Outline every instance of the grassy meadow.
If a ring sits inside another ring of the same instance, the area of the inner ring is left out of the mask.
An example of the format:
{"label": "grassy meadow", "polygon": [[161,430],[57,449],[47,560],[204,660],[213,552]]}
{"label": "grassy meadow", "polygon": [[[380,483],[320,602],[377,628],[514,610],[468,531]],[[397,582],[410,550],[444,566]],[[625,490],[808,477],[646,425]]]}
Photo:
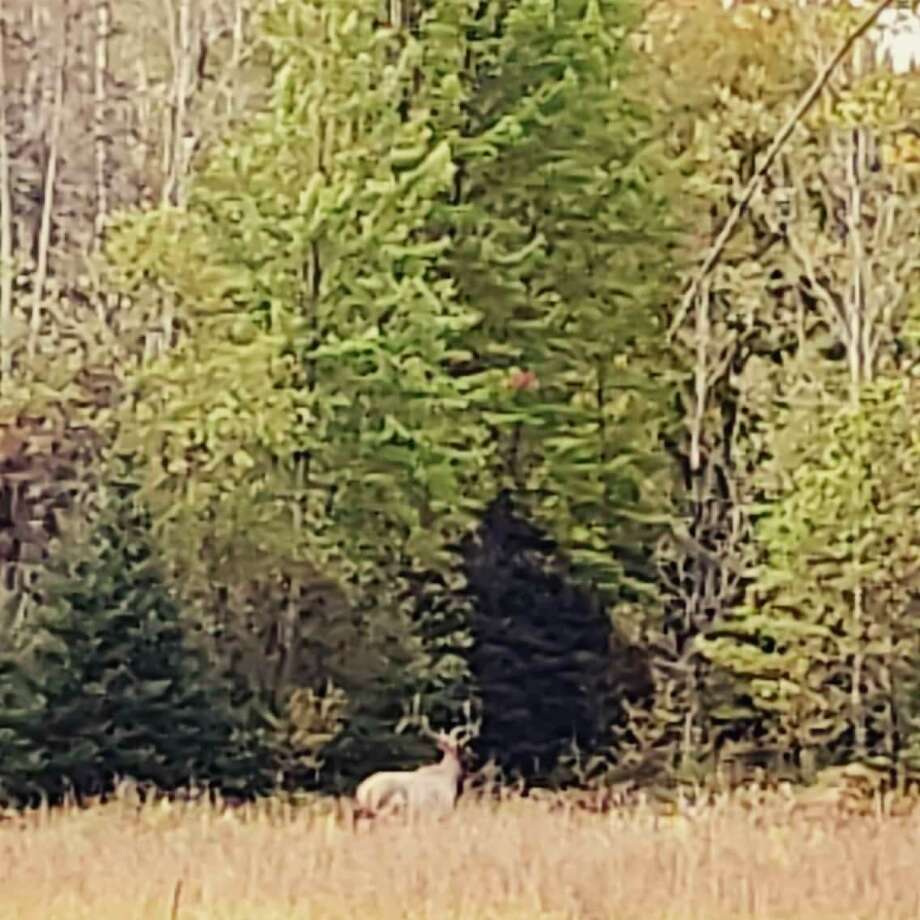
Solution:
{"label": "grassy meadow", "polygon": [[361,920],[562,920],[568,918],[740,920],[744,919],[917,918],[920,914],[920,810],[895,814],[882,803],[854,814],[826,802],[807,803],[778,796],[753,802],[734,796],[668,815],[646,804],[594,814],[550,800],[517,799],[499,803],[464,802],[450,818],[411,825],[400,819],[354,828],[336,811],[271,802],[230,808],[164,802],[142,806],[127,798],[89,808],[48,809],[0,821],[1,917],[19,920],[114,920],[183,918]]}

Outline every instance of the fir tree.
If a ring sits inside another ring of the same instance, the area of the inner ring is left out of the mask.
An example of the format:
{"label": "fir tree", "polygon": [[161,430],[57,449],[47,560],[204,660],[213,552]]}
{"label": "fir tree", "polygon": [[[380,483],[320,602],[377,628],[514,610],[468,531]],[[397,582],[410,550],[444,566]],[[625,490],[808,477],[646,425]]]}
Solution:
{"label": "fir tree", "polygon": [[200,651],[190,645],[178,606],[163,584],[143,519],[122,504],[99,522],[88,544],[66,549],[41,586],[42,605],[20,650],[6,653],[0,663],[0,758],[3,764],[2,788],[7,799],[22,801],[38,793],[56,800],[70,788],[79,796],[105,792],[120,775],[170,791],[192,782],[240,792],[264,782],[233,709],[235,701],[228,685],[217,681]]}

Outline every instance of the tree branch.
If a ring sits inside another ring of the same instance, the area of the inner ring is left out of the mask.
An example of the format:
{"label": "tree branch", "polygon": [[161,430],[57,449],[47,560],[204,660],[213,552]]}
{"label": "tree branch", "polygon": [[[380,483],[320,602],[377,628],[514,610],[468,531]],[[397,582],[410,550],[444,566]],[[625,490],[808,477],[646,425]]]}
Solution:
{"label": "tree branch", "polygon": [[818,75],[812,85],[802,97],[792,114],[774,139],[762,163],[751,178],[742,196],[732,210],[724,226],[699,270],[694,277],[669,328],[668,335],[670,340],[683,323],[699,290],[701,282],[713,269],[730,237],[752,198],[760,181],[769,169],[783,145],[790,136],[796,125],[818,97],[833,72],[861,36],[869,30],[883,10],[891,4],[892,0],[882,0],[847,38]]}

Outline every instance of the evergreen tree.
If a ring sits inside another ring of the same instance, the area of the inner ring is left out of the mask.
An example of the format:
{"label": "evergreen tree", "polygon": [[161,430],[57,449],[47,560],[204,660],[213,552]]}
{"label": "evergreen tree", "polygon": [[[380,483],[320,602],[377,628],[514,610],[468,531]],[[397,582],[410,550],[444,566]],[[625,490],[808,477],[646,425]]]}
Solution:
{"label": "evergreen tree", "polygon": [[641,73],[626,38],[639,13],[632,4],[618,0],[570,0],[550,6],[537,0],[472,5],[435,3],[420,24],[422,51],[420,107],[431,110],[436,135],[449,139],[458,170],[443,219],[453,245],[444,253],[444,271],[456,282],[459,300],[479,313],[479,322],[464,336],[465,360],[454,373],[491,368],[500,372],[505,394],[483,407],[498,441],[501,483],[549,531],[582,570],[604,588],[619,591],[651,535],[640,525],[667,509],[668,474],[657,440],[668,421],[668,388],[662,321],[673,275],[673,227],[668,208],[671,174],[655,144],[656,127],[641,100]]}
{"label": "evergreen tree", "polygon": [[[668,211],[670,171],[655,148],[655,126],[639,96],[641,77],[625,38],[638,13],[628,2],[568,2],[553,4],[526,1],[475,4],[430,3],[416,24],[423,55],[414,103],[431,114],[435,135],[448,138],[458,166],[452,191],[436,215],[452,244],[443,255],[442,271],[456,283],[458,299],[479,314],[450,370],[461,381],[467,374],[497,374],[502,387],[481,404],[495,443],[490,468],[519,514],[543,531],[543,552],[525,552],[512,536],[530,523],[509,527],[492,496],[475,541],[464,543],[462,575],[470,584],[472,644],[459,640],[444,599],[424,598],[430,650],[441,653],[448,670],[459,653],[468,661],[483,708],[483,752],[527,772],[551,770],[562,748],[574,740],[589,747],[606,739],[623,700],[611,700],[611,687],[628,696],[643,679],[623,674],[622,630],[611,626],[611,616],[632,601],[634,634],[654,615],[652,546],[669,509],[670,475],[658,441],[669,423],[669,385],[661,324],[672,275],[673,226]],[[509,729],[513,721],[538,726],[530,736]],[[515,751],[498,751],[498,737],[515,738]],[[559,555],[568,560],[565,576],[559,573]]]}
{"label": "evergreen tree", "polygon": [[66,549],[41,585],[41,610],[28,627],[28,633],[18,651],[9,650],[0,662],[0,752],[3,796],[18,803],[40,794],[57,800],[70,788],[79,795],[104,793],[120,775],[170,791],[193,782],[242,793],[265,786],[268,771],[260,767],[235,707],[243,703],[225,682],[218,682],[201,654],[189,643],[178,608],[161,579],[143,519],[123,505],[106,513],[86,545]]}
{"label": "evergreen tree", "polygon": [[504,494],[489,507],[478,533],[464,546],[465,572],[474,611],[471,620],[472,641],[468,654],[475,687],[482,702],[482,725],[474,746],[482,760],[494,759],[503,767],[532,779],[557,781],[567,776],[557,768],[574,744],[580,752],[593,752],[614,742],[613,727],[624,725],[625,702],[647,702],[652,687],[645,652],[629,645],[614,627],[600,595],[577,584],[551,540],[515,513],[508,495]]}
{"label": "evergreen tree", "polygon": [[457,546],[499,491],[506,487],[572,558],[579,571],[615,595],[642,561],[648,521],[661,521],[669,487],[657,446],[668,394],[657,370],[660,315],[670,273],[664,166],[652,147],[653,127],[637,99],[623,90],[629,63],[625,30],[635,15],[621,2],[435,2],[407,7],[401,21],[382,27],[374,0],[282,0],[261,21],[275,72],[267,107],[211,154],[191,189],[188,215],[163,213],[125,223],[110,252],[129,285],[157,285],[181,310],[189,335],[141,384],[135,448],[149,461],[159,523],[184,547],[205,520],[226,526],[222,546],[249,544],[252,557],[280,544],[346,587],[366,626],[349,690],[367,705],[381,711],[366,726],[393,724],[396,696],[453,694],[465,629],[462,616],[442,630],[442,644],[422,646],[412,617],[414,580],[433,571],[457,591]]}

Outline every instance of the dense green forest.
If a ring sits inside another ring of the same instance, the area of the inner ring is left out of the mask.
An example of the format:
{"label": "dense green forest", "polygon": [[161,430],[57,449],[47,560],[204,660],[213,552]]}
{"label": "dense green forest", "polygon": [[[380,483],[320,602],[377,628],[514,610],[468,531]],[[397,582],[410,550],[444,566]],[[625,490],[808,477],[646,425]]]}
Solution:
{"label": "dense green forest", "polygon": [[871,32],[854,40],[824,83],[815,80],[868,14],[845,5],[654,3],[620,0],[10,0],[0,14],[0,795],[9,803],[102,792],[122,775],[172,791],[191,782],[246,796],[278,789],[347,790],[370,770],[418,763],[431,752],[424,728],[467,725],[474,759],[532,784],[689,784],[766,773],[810,782],[824,769],[859,762],[899,786],[920,771],[920,492],[920,433],[913,422],[920,354],[920,158],[917,73],[895,73],[872,54]]}

